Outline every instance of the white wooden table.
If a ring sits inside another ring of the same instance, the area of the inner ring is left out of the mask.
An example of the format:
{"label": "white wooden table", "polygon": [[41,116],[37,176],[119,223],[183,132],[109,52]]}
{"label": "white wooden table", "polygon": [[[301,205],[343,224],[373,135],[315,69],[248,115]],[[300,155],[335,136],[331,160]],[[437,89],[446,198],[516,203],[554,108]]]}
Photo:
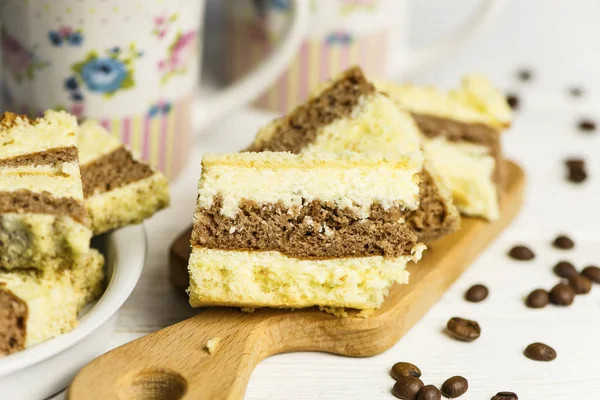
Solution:
{"label": "white wooden table", "polygon": [[[590,295],[577,297],[574,305],[568,308],[548,307],[539,311],[526,308],[522,300],[533,288],[550,288],[558,281],[550,269],[560,259],[572,260],[577,267],[600,262],[600,161],[600,133],[586,135],[576,131],[575,126],[579,114],[597,117],[600,104],[600,60],[597,49],[599,4],[593,1],[563,2],[559,0],[530,1],[511,2],[505,14],[488,31],[440,69],[415,77],[417,81],[451,85],[463,72],[474,70],[485,72],[503,87],[520,93],[524,104],[513,127],[504,138],[506,154],[524,167],[528,178],[526,202],[520,217],[472,266],[416,326],[392,349],[377,357],[357,359],[314,353],[288,354],[271,357],[258,366],[249,383],[246,399],[391,399],[390,389],[393,383],[387,372],[396,361],[410,361],[422,368],[424,382],[440,386],[445,379],[456,374],[466,376],[471,388],[461,399],[487,399],[500,390],[516,391],[521,399],[600,399],[600,286],[594,287]],[[237,151],[249,142],[254,130],[269,117],[245,109],[235,114],[207,136],[200,137],[194,149],[193,164],[172,187],[173,206],[147,222],[150,250],[144,273],[136,289],[120,311],[118,329],[110,344],[111,348],[181,320],[193,314],[183,297],[173,291],[167,278],[167,256],[170,243],[191,221],[201,153],[207,151]],[[462,343],[449,339],[442,332],[447,320],[456,315],[476,319],[482,327],[482,337],[474,343]],[[590,179],[577,187],[565,181],[562,160],[570,155],[586,157]],[[557,350],[558,358],[549,364],[527,360],[521,353],[533,341],[545,341]],[[531,246],[538,255],[533,262],[520,263],[510,260],[505,254],[517,241]],[[443,11],[428,19],[432,28],[420,36],[422,42],[436,35],[433,26],[444,25],[445,15],[451,20],[462,11],[447,2]],[[474,283],[485,283],[490,289],[490,298],[479,304],[466,303],[462,297],[465,290]],[[564,252],[549,246],[555,235],[565,232],[576,241],[576,249]],[[514,77],[516,68],[530,65],[534,72],[534,81],[520,85]],[[577,101],[567,96],[565,88],[574,83],[582,85],[589,93]],[[440,7],[441,1],[424,1],[418,12],[424,12],[433,4]]]}

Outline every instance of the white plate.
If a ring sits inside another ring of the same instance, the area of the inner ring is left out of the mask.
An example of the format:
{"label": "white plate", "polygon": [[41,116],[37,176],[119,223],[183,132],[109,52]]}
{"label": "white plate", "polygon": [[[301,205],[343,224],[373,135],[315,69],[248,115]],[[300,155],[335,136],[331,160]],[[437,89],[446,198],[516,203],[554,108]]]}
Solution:
{"label": "white plate", "polygon": [[147,246],[146,234],[142,224],[121,229],[94,239],[93,247],[98,248],[106,258],[106,276],[107,288],[99,301],[81,317],[78,325],[73,331],[6,357],[0,359],[0,399],[37,400],[46,398],[66,388],[79,369],[106,350],[106,346],[115,328],[117,318],[116,313],[132,292],[140,276],[145,261]]}

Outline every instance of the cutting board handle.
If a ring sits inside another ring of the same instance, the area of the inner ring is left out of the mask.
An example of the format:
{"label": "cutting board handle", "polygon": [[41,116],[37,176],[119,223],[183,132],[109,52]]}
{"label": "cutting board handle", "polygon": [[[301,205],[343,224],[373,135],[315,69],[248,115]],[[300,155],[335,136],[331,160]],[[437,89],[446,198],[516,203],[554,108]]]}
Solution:
{"label": "cutting board handle", "polygon": [[[257,363],[273,352],[271,335],[263,328],[269,319],[259,313],[250,314],[234,309],[211,308],[189,319],[121,346],[92,361],[79,372],[69,389],[68,400],[102,400],[111,399],[134,400],[224,399],[230,400],[243,398],[249,378]],[[213,338],[220,338],[216,350],[211,355],[205,346]]]}

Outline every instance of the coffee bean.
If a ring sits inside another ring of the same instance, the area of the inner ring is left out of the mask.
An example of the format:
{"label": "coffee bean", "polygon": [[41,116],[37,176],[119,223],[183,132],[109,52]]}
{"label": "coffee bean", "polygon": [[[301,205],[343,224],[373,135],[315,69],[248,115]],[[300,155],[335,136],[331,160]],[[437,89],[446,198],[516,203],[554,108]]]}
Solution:
{"label": "coffee bean", "polygon": [[567,279],[571,277],[572,276],[577,274],[577,271],[574,266],[570,262],[566,261],[561,261],[555,265],[554,270],[555,274],[560,277]]}
{"label": "coffee bean", "polygon": [[528,345],[524,352],[524,355],[529,358],[536,361],[551,361],[555,359],[557,355],[555,350],[551,347],[547,345],[542,343],[536,342]]}
{"label": "coffee bean", "polygon": [[468,388],[468,381],[464,377],[460,376],[453,376],[445,381],[442,386],[441,391],[443,395],[449,398],[456,398],[462,395],[467,392]]}
{"label": "coffee bean", "polygon": [[547,291],[543,289],[536,289],[531,292],[526,299],[526,303],[527,307],[532,308],[542,308],[549,304],[549,295]]}
{"label": "coffee bean", "polygon": [[402,400],[416,400],[419,392],[424,386],[423,382],[418,378],[410,376],[401,376],[396,382],[393,387],[392,392],[393,395]]}
{"label": "coffee bean", "polygon": [[565,165],[570,169],[585,169],[586,165],[584,160],[580,158],[570,158],[565,160]]}
{"label": "coffee bean", "polygon": [[582,89],[579,87],[574,86],[574,87],[569,88],[569,90],[568,91],[571,96],[576,97],[581,97],[583,94],[583,89]]}
{"label": "coffee bean", "polygon": [[531,260],[535,257],[535,255],[532,250],[531,251],[528,247],[521,245],[517,245],[519,246],[515,246],[510,250],[509,255],[512,258],[516,260],[522,261],[526,261]]}
{"label": "coffee bean", "polygon": [[564,249],[571,249],[574,247],[574,243],[570,238],[565,235],[560,235],[554,240],[553,245],[555,248]]}
{"label": "coffee bean", "polygon": [[447,326],[447,330],[448,334],[458,340],[463,341],[470,342],[475,340],[480,337],[481,329],[478,323],[474,321],[465,319],[458,317],[453,317],[448,321]]}
{"label": "coffee bean", "polygon": [[591,132],[596,130],[596,123],[590,119],[584,118],[578,122],[578,126],[581,131],[587,132]]}
{"label": "coffee bean", "polygon": [[490,399],[493,400],[518,400],[518,398],[517,394],[513,392],[503,391],[499,392]]}
{"label": "coffee bean", "polygon": [[487,287],[481,284],[476,284],[469,288],[465,294],[465,300],[472,302],[480,302],[487,298],[489,291]]}
{"label": "coffee bean", "polygon": [[519,80],[524,81],[530,81],[533,75],[531,70],[527,69],[522,69],[518,71],[517,75]]}
{"label": "coffee bean", "polygon": [[593,282],[596,283],[600,283],[600,269],[596,266],[587,266],[582,270],[581,274],[589,279]]}
{"label": "coffee bean", "polygon": [[578,168],[572,168],[574,169],[570,169],[567,177],[570,182],[575,183],[580,183],[584,182],[587,178],[587,173],[584,169]]}
{"label": "coffee bean", "polygon": [[559,283],[552,288],[549,295],[550,300],[553,304],[563,306],[568,306],[572,304],[574,300],[575,295],[575,291],[568,285],[563,283]]}
{"label": "coffee bean", "polygon": [[425,385],[419,392],[417,400],[441,400],[441,392],[433,385]]}
{"label": "coffee bean", "polygon": [[591,281],[587,277],[580,275],[573,275],[569,280],[569,286],[573,289],[576,294],[586,294],[590,292],[591,288]]}
{"label": "coffee bean", "polygon": [[390,372],[392,377],[397,380],[400,377],[409,376],[418,378],[421,376],[421,372],[419,368],[411,363],[405,362],[399,362],[394,364]]}
{"label": "coffee bean", "polygon": [[519,107],[519,97],[515,94],[507,94],[506,99],[507,103],[512,110],[517,110]]}

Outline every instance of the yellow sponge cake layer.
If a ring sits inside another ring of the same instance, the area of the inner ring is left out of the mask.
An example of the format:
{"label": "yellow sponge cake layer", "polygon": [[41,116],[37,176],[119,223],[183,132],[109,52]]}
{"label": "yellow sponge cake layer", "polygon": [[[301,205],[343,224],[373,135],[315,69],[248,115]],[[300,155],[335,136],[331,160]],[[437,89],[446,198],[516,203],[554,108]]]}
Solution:
{"label": "yellow sponge cake layer", "polygon": [[80,154],[80,161],[86,207],[89,213],[94,234],[98,234],[127,225],[141,222],[169,204],[170,199],[167,179],[162,174],[136,158],[125,148],[121,142],[113,137],[96,121],[89,120],[81,124],[78,134],[78,143]]}
{"label": "yellow sponge cake layer", "polygon": [[10,113],[3,113],[0,123],[0,225],[0,268],[35,268],[39,269],[68,268],[89,251],[89,242],[92,234],[83,201],[83,195],[76,143],[77,122],[74,117],[64,112],[47,111],[43,118],[33,120]]}
{"label": "yellow sponge cake layer", "polygon": [[437,171],[445,185],[450,189],[455,203],[463,214],[482,217],[492,220],[498,218],[503,168],[500,141],[500,131],[511,124],[511,112],[504,96],[484,78],[479,76],[472,76],[464,79],[461,88],[445,93],[431,87],[395,84],[387,82],[380,82],[377,87],[386,93],[400,108],[411,112],[424,138],[425,157]]}
{"label": "yellow sponge cake layer", "polygon": [[367,154],[383,154],[390,158],[399,157],[408,154],[421,165],[420,172],[423,178],[420,184],[420,207],[412,210],[405,215],[407,222],[422,240],[434,240],[457,229],[460,219],[450,197],[430,169],[431,165],[425,167],[421,153],[422,142],[421,133],[410,114],[400,109],[386,96],[377,91],[356,66],[342,73],[323,86],[305,103],[281,118],[277,119],[260,129],[254,141],[247,150],[256,152],[263,151],[290,151],[294,153],[327,152],[341,153],[347,150]]}
{"label": "yellow sponge cake layer", "polygon": [[86,303],[95,299],[100,295],[104,276],[104,258],[93,248],[80,262],[69,270],[58,272],[51,270],[42,271],[28,269],[10,270],[0,270],[0,356],[10,354],[72,330],[77,324],[77,313]]}
{"label": "yellow sponge cake layer", "polygon": [[380,257],[366,257],[325,260],[305,260],[288,257],[277,252],[257,252],[229,251],[201,248],[193,249],[190,261],[190,304],[195,307],[211,305],[245,307],[300,308],[318,305],[325,307],[344,307],[362,309],[379,308],[392,283],[407,283],[409,274],[405,269],[406,262],[419,260],[424,246],[418,245],[412,255],[391,259]]}

